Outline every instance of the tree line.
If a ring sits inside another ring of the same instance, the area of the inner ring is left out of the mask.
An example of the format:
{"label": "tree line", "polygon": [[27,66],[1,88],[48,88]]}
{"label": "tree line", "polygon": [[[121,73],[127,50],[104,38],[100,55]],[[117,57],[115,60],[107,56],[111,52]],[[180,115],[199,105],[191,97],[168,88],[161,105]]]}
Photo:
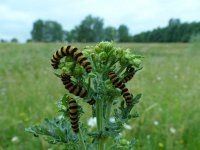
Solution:
{"label": "tree line", "polygon": [[103,19],[89,15],[82,20],[80,24],[74,27],[71,31],[67,31],[63,30],[62,25],[57,22],[53,21],[48,21],[38,20],[33,24],[33,28],[31,34],[32,39],[28,41],[45,42],[67,41],[70,42],[94,42],[105,41],[128,42],[189,42],[191,36],[198,35],[200,32],[200,22],[185,23],[181,23],[180,19],[170,19],[168,25],[162,28],[157,28],[151,31],[143,32],[136,35],[131,35],[127,26],[123,24],[116,28],[112,26],[104,27]]}
{"label": "tree line", "polygon": [[[68,31],[64,30],[61,24],[55,21],[44,21],[40,19],[33,23],[33,27],[31,31],[31,39],[28,39],[27,42],[61,42],[65,41],[72,42],[97,42],[104,41],[127,42],[189,42],[200,37],[200,22],[181,23],[180,19],[170,19],[167,26],[162,28],[159,27],[150,31],[142,32],[135,35],[131,35],[128,28],[125,24],[121,24],[118,28],[111,26],[104,27],[104,22],[102,18],[96,17],[91,16],[93,15],[88,15],[81,21],[79,25],[75,26],[72,30]],[[14,43],[18,43],[18,38],[13,38],[10,42]],[[0,39],[0,43],[6,43],[9,42],[3,39]]]}
{"label": "tree line", "polygon": [[60,24],[54,21],[48,21],[38,20],[34,22],[32,32],[31,30],[31,35],[32,39],[28,41],[45,42],[65,41],[72,42],[90,42],[109,41],[124,42],[128,42],[130,39],[129,30],[127,26],[122,24],[117,28],[110,26],[104,28],[104,24],[103,19],[102,19],[98,17],[94,17],[90,15],[89,15],[83,20],[82,20],[80,24],[76,26],[70,31],[65,31]]}
{"label": "tree line", "polygon": [[167,26],[163,28],[158,28],[151,31],[143,32],[139,34],[133,36],[133,37],[132,41],[137,42],[189,42],[191,39],[192,38],[199,36],[200,32],[200,22],[184,23],[180,23],[182,22],[178,19],[170,19]]}

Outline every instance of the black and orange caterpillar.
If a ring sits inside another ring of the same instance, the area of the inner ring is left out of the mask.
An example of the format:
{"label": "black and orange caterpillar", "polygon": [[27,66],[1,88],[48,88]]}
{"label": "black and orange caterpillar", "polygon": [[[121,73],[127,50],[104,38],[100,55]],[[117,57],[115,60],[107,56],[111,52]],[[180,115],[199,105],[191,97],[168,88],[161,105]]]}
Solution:
{"label": "black and orange caterpillar", "polygon": [[121,81],[120,80],[115,73],[111,71],[112,72],[109,72],[108,76],[112,83],[115,87],[121,89],[122,90],[122,94],[125,100],[127,105],[130,105],[132,102],[132,97],[128,90],[125,86],[125,84]]}
{"label": "black and orange caterpillar", "polygon": [[[70,78],[72,77],[64,73],[62,74],[61,75],[61,79],[62,81],[65,86],[65,87],[68,91],[76,96],[78,96],[82,98],[86,96],[87,94],[87,90],[84,89],[84,88],[73,84]],[[91,104],[89,105],[94,105],[96,101],[92,98],[91,100],[87,101],[87,103]]]}
{"label": "black and orange caterpillar", "polygon": [[52,65],[54,69],[58,69],[58,64],[59,66],[60,61],[63,57],[68,56],[72,57],[76,62],[77,63],[78,63],[82,66],[83,66],[87,73],[91,72],[92,68],[90,61],[84,56],[82,52],[75,47],[73,47],[69,45],[70,46],[66,46],[62,47],[54,53],[52,58],[51,60],[52,64],[50,65]]}
{"label": "black and orange caterpillar", "polygon": [[76,133],[80,132],[79,131],[79,127],[78,120],[79,122],[78,113],[78,106],[76,100],[72,98],[69,98],[68,102],[69,114],[71,124],[72,130]]}
{"label": "black and orange caterpillar", "polygon": [[87,94],[87,90],[84,89],[84,88],[73,84],[70,78],[72,77],[64,73],[62,74],[61,75],[61,79],[63,83],[65,86],[65,87],[68,91],[76,96],[78,96],[82,98],[86,96]]}
{"label": "black and orange caterpillar", "polygon": [[123,83],[125,83],[132,79],[134,77],[135,73],[135,68],[132,67],[128,69],[128,73],[129,72],[122,80]]}

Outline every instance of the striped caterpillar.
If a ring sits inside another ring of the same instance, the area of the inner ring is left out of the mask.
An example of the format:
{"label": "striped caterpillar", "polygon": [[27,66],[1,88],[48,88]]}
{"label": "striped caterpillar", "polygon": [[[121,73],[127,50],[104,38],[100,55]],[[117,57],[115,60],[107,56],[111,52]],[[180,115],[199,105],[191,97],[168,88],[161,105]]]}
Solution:
{"label": "striped caterpillar", "polygon": [[73,84],[70,78],[72,77],[64,73],[62,74],[61,75],[61,79],[63,83],[65,86],[65,87],[68,91],[76,96],[80,96],[82,98],[86,96],[87,94],[87,90],[84,89],[84,88]]}
{"label": "striped caterpillar", "polygon": [[79,131],[79,127],[78,122],[79,121],[78,116],[78,107],[77,103],[73,98],[69,98],[68,102],[69,114],[71,124],[72,130],[76,133],[80,132]]}
{"label": "striped caterpillar", "polygon": [[82,66],[83,66],[87,73],[91,72],[92,68],[91,64],[88,59],[84,56],[82,52],[76,48],[69,45],[70,46],[66,46],[62,47],[54,53],[52,58],[51,59],[52,64],[50,65],[52,65],[54,69],[58,69],[58,65],[59,65],[61,59],[65,56],[69,56],[75,60],[77,64],[78,63]]}
{"label": "striped caterpillar", "polygon": [[125,83],[127,82],[133,78],[135,74],[135,68],[131,67],[128,69],[128,73],[129,72],[122,80],[122,82]]}
{"label": "striped caterpillar", "polygon": [[125,84],[121,81],[119,79],[115,73],[111,71],[112,72],[109,72],[108,76],[112,83],[115,87],[121,89],[122,90],[122,94],[125,100],[127,105],[131,105],[132,101],[132,97],[128,90],[125,86]]}
{"label": "striped caterpillar", "polygon": [[[87,89],[86,91],[83,87],[79,86],[73,84],[70,78],[72,77],[64,73],[62,74],[61,75],[61,79],[63,83],[65,86],[65,87],[68,91],[76,96],[78,96],[82,98],[86,96],[87,94]],[[88,103],[91,105],[95,104],[96,101],[92,98],[92,99],[87,102]]]}

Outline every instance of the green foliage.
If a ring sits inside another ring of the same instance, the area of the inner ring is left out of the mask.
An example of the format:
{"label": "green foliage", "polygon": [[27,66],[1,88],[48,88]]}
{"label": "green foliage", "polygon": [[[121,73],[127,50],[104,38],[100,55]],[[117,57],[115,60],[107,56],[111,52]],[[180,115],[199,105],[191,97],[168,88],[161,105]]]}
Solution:
{"label": "green foliage", "polygon": [[70,143],[72,142],[77,143],[78,141],[78,140],[74,133],[71,131],[70,126],[70,122],[63,118],[59,118],[61,119],[45,119],[44,125],[36,125],[32,127],[26,129],[26,131],[31,133],[36,137],[38,137],[40,135],[45,136],[46,139],[49,143],[54,144],[59,142],[64,143]]}
{"label": "green foliage", "polygon": [[[133,49],[136,54],[145,55],[145,60],[142,65],[144,69],[136,75],[134,79],[127,83],[130,92],[137,93],[142,93],[142,98],[139,104],[135,107],[131,114],[135,115],[135,111],[139,113],[138,119],[131,119],[128,123],[132,129],[124,129],[118,138],[127,140],[129,143],[134,136],[136,139],[135,149],[138,150],[170,149],[175,150],[187,150],[200,149],[200,130],[199,126],[200,122],[199,117],[200,109],[200,105],[199,101],[200,97],[200,82],[199,77],[200,69],[199,65],[200,45],[184,43],[159,44],[129,43],[124,44],[120,43],[115,45],[117,47]],[[49,59],[54,51],[64,45],[60,43],[34,43],[22,44],[0,43],[0,53],[1,57],[0,62],[0,77],[1,81],[0,88],[0,105],[1,109],[0,126],[0,149],[11,150],[45,150],[50,149],[62,150],[66,147],[61,144],[50,144],[43,139],[41,135],[37,138],[24,132],[24,128],[31,126],[31,124],[37,124],[42,123],[44,118],[55,118],[52,116],[59,116],[61,113],[57,111],[57,100],[61,99],[63,95],[66,91],[57,77],[51,72],[52,68],[49,63]],[[77,99],[85,113],[81,117],[81,122],[83,121],[85,127],[92,133],[96,128],[86,125],[91,115],[90,107],[87,103]],[[76,43],[81,51],[87,45],[84,43]],[[174,127],[175,133],[169,130]],[[111,142],[105,146],[113,146]],[[95,46],[88,43],[89,46]],[[119,102],[116,98],[115,102]],[[161,149],[160,145],[164,145]],[[111,84],[111,89],[114,87]]]}
{"label": "green foliage", "polygon": [[46,21],[38,20],[34,22],[32,32],[31,30],[32,39],[33,41],[40,42],[51,42],[62,41],[63,39],[63,34],[64,36],[62,26],[58,23],[54,21]]}
{"label": "green foliage", "polygon": [[102,19],[98,17],[94,17],[90,15],[87,15],[83,21],[81,21],[80,25],[76,26],[75,28],[68,32],[66,32],[66,40],[70,42],[99,42],[103,40],[106,41],[113,41],[124,42],[128,42],[130,41],[129,30],[127,26],[125,25],[120,25],[118,30],[114,27],[110,26],[103,28],[104,23]]}
{"label": "green foliage", "polygon": [[114,27],[110,26],[108,28],[107,26],[104,30],[104,40],[107,41],[117,41],[118,39],[117,40],[118,36],[117,33],[118,33],[116,29]]}
{"label": "green foliage", "polygon": [[58,23],[54,21],[46,21],[38,20],[34,22],[32,31],[31,32],[32,37],[32,41],[45,42],[50,42],[61,41],[65,40],[69,42],[96,42],[105,41],[128,42],[190,42],[191,37],[200,33],[200,22],[185,23],[181,23],[180,19],[172,18],[169,21],[167,26],[162,28],[159,27],[154,29],[151,31],[142,32],[133,36],[129,32],[129,28],[124,24],[120,25],[118,29],[114,27],[110,26],[104,28],[104,22],[102,18],[98,17],[93,17],[92,15],[88,15],[82,20],[80,24],[76,26],[70,31],[63,31],[62,26]]}
{"label": "green foliage", "polygon": [[129,42],[130,41],[129,30],[127,26],[125,25],[120,25],[118,29],[118,41],[121,42]]}
{"label": "green foliage", "polygon": [[181,23],[180,19],[171,18],[169,21],[168,26],[176,26],[181,24]]}
{"label": "green foliage", "polygon": [[[121,91],[114,87],[108,76],[110,71],[114,71],[121,78],[130,66],[136,68],[140,71],[141,58],[144,58],[141,56],[135,55],[131,53],[130,49],[117,48],[113,46],[113,43],[107,42],[101,42],[94,47],[86,48],[83,53],[90,61],[92,65],[92,72],[88,74],[84,69],[71,58],[67,58],[59,64],[59,70],[55,72],[56,76],[60,78],[60,73],[65,73],[73,77],[72,82],[81,85],[88,90],[88,95],[85,97],[83,97],[83,101],[86,102],[91,99],[94,99],[96,102],[90,110],[97,119],[97,131],[91,132],[91,133],[86,131],[84,126],[79,126],[79,133],[73,133],[71,128],[70,119],[69,109],[68,104],[69,97],[75,97],[73,98],[81,102],[81,98],[67,92],[58,104],[59,108],[59,112],[63,112],[64,119],[56,120],[57,119],[52,120],[46,119],[45,121],[45,125],[33,126],[25,130],[37,136],[40,135],[44,135],[51,138],[47,138],[48,142],[54,144],[58,142],[63,143],[72,144],[75,149],[83,148],[84,149],[94,149],[103,150],[107,139],[112,136],[111,141],[113,143],[113,147],[125,149],[129,149],[133,147],[133,142],[122,142],[116,143],[113,141],[119,140],[118,138],[123,129],[124,124],[128,122],[131,118],[135,118],[137,116],[135,114],[131,114],[131,111],[135,105],[139,100],[141,98],[141,94],[136,95],[131,97],[132,100],[130,104],[125,103],[121,96]],[[78,107],[78,119],[85,113],[80,104]],[[114,116],[115,122],[110,122],[110,117]]]}
{"label": "green foliage", "polygon": [[18,43],[18,39],[16,38],[12,38],[11,41],[11,43]]}
{"label": "green foliage", "polygon": [[67,33],[66,38],[67,36],[67,41],[71,42],[71,41],[88,42],[97,42],[102,40],[103,38],[103,20],[98,17],[93,17],[90,15],[89,15],[82,21],[81,21],[80,25],[75,27],[72,31]]}
{"label": "green foliage", "polygon": [[199,34],[195,34],[190,37],[190,42],[193,43],[197,44],[198,43],[199,45],[200,41],[200,32]]}
{"label": "green foliage", "polygon": [[137,42],[188,42],[190,41],[190,37],[194,34],[200,33],[200,22],[185,23],[181,23],[179,19],[172,19],[174,18],[170,19],[167,27],[162,28],[158,28],[151,31],[143,32],[139,34],[133,36],[132,41]]}

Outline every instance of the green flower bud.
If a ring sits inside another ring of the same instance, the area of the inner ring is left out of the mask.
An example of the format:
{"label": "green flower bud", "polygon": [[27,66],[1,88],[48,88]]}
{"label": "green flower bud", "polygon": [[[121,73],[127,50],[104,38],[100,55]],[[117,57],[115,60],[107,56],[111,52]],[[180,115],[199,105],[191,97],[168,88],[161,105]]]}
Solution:
{"label": "green flower bud", "polygon": [[132,64],[136,66],[137,67],[139,67],[142,62],[140,59],[136,58],[132,60],[131,63]]}
{"label": "green flower bud", "polygon": [[105,51],[106,52],[108,52],[113,49],[113,44],[109,42],[100,42],[102,43],[98,44],[98,47]]}
{"label": "green flower bud", "polygon": [[95,78],[97,76],[95,74],[91,72],[92,73],[90,73],[87,75],[91,78]]}
{"label": "green flower bud", "polygon": [[68,69],[65,67],[63,67],[61,68],[63,72],[68,72]]}
{"label": "green flower bud", "polygon": [[101,52],[99,55],[100,60],[103,60],[107,59],[107,54],[105,52]]}

